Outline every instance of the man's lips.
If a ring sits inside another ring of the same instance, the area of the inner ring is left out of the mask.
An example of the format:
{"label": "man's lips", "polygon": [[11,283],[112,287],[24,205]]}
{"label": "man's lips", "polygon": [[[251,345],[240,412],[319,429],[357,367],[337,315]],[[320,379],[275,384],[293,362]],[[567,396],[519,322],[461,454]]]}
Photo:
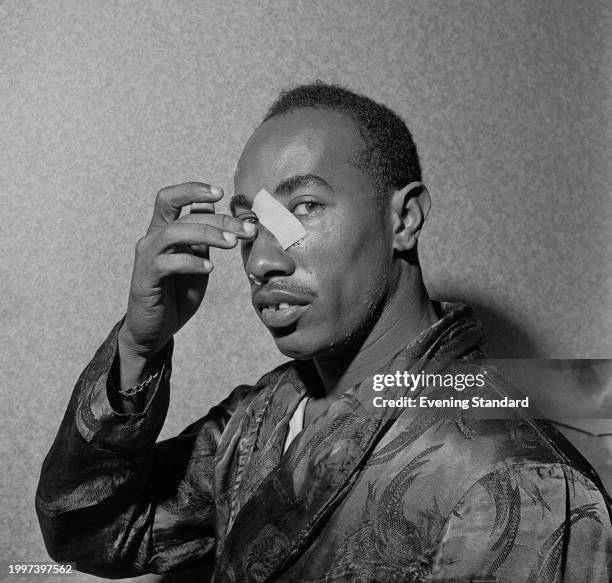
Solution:
{"label": "man's lips", "polygon": [[257,309],[264,324],[270,328],[286,327],[292,324],[307,310],[312,297],[294,293],[284,290],[260,290],[254,295],[253,302]]}
{"label": "man's lips", "polygon": [[253,298],[253,302],[258,310],[268,307],[278,308],[282,304],[295,305],[299,305],[303,306],[309,304],[312,298],[304,295],[293,293],[286,290],[274,289],[272,290],[261,290],[256,293]]}

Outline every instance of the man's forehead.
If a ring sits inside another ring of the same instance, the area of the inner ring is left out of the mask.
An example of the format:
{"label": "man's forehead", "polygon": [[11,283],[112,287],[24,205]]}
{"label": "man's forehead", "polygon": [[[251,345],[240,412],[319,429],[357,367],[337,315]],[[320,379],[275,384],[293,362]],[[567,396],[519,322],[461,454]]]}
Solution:
{"label": "man's forehead", "polygon": [[359,133],[353,121],[346,115],[334,111],[320,110],[309,108],[275,116],[257,128],[247,143],[237,165],[235,176],[235,182],[238,189],[244,181],[265,175],[269,180],[274,174],[278,181],[291,174],[307,174],[319,166],[331,163],[342,163],[354,159],[363,146]]}
{"label": "man's forehead", "polygon": [[346,113],[329,109],[301,108],[277,115],[262,123],[253,133],[249,141],[257,142],[261,140],[290,141],[297,138],[305,142],[332,141],[339,143],[345,143],[347,147],[356,143],[360,136],[358,128],[354,120]]}

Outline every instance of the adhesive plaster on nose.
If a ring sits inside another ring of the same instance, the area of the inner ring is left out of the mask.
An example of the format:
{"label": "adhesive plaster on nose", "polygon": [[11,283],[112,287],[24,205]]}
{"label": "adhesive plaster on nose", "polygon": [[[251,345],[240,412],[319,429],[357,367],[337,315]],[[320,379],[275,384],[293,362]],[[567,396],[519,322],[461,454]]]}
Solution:
{"label": "adhesive plaster on nose", "polygon": [[307,235],[307,232],[299,221],[291,212],[264,189],[262,189],[256,196],[253,203],[252,210],[257,216],[259,221],[278,241],[283,249],[285,250]]}

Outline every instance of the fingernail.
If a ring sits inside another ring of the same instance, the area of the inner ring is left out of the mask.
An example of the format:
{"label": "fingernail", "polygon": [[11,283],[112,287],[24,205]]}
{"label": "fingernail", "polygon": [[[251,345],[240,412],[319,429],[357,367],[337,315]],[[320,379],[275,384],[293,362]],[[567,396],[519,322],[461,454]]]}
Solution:
{"label": "fingernail", "polygon": [[232,233],[228,232],[223,232],[223,237],[227,242],[232,244],[236,242],[236,235]]}
{"label": "fingernail", "polygon": [[247,233],[250,234],[254,234],[256,230],[256,225],[253,223],[248,222],[244,221],[242,225],[243,230]]}
{"label": "fingernail", "polygon": [[211,186],[210,189],[210,193],[216,196],[220,196],[223,194],[223,190],[221,187],[217,186]]}
{"label": "fingernail", "polygon": [[203,259],[202,263],[203,263],[204,268],[209,271],[211,271],[212,270],[214,266],[212,262],[211,261],[207,259]]}

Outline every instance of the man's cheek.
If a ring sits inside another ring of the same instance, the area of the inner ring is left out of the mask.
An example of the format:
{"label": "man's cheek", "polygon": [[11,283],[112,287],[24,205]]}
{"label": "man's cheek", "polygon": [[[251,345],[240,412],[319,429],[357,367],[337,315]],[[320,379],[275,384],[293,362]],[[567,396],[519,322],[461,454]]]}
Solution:
{"label": "man's cheek", "polygon": [[366,315],[370,301],[361,297],[362,289],[357,280],[351,278],[347,278],[341,281],[337,281],[335,285],[333,299],[329,306],[329,312],[330,324],[332,323],[339,334],[351,335],[360,324]]}

